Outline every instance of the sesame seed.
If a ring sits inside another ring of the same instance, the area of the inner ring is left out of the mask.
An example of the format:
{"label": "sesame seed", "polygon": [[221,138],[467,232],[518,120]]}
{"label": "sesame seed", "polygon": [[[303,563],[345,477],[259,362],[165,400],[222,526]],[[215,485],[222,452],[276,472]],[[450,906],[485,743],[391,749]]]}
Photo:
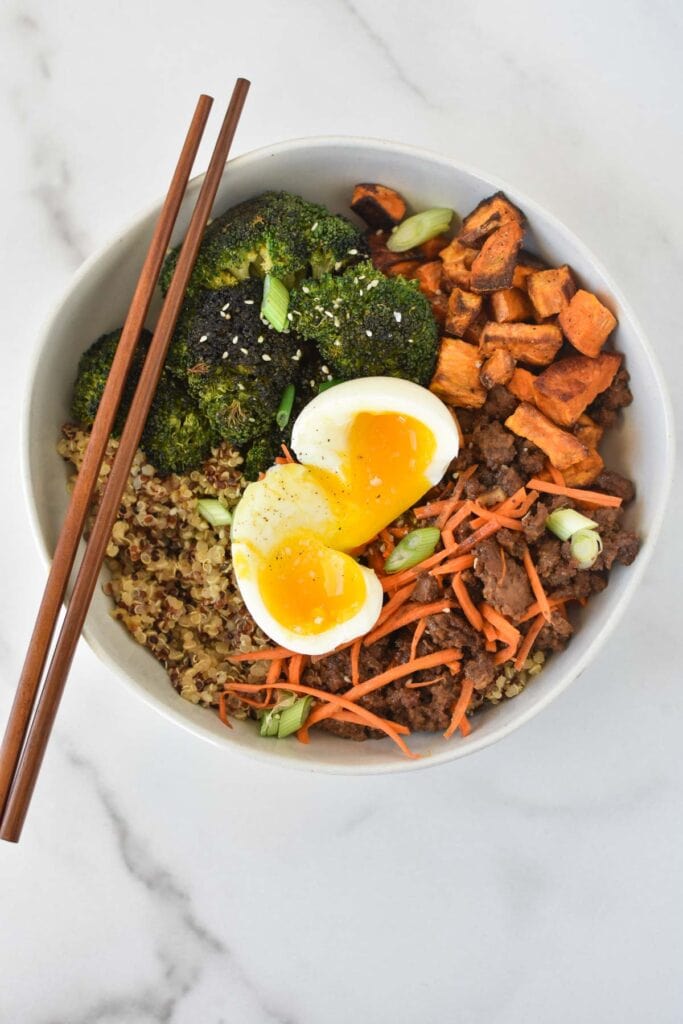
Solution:
{"label": "sesame seed", "polygon": [[397,323],[401,323],[402,317],[402,315],[400,311],[395,310],[393,313],[394,318]]}
{"label": "sesame seed", "polygon": [[336,261],[334,264],[334,269],[337,270],[341,269],[342,265],[342,262],[340,261]]}
{"label": "sesame seed", "polygon": [[228,302],[224,304],[221,311],[224,312],[229,308],[230,304],[230,302]]}
{"label": "sesame seed", "polygon": [[355,248],[353,248],[348,250],[348,254],[351,255],[356,255],[358,252],[359,251]]}
{"label": "sesame seed", "polygon": [[414,343],[414,339],[413,338],[409,338],[408,341],[409,344],[413,344]]}
{"label": "sesame seed", "polygon": [[318,221],[315,221],[311,228],[311,231],[315,231],[317,229],[318,225]]}
{"label": "sesame seed", "polygon": [[338,338],[334,343],[335,346],[340,346],[341,344],[341,342]]}
{"label": "sesame seed", "polygon": [[368,290],[372,288],[377,287],[379,283],[379,279],[374,279],[368,283],[367,288]]}
{"label": "sesame seed", "polygon": [[309,383],[312,389],[316,387],[316,383],[315,380],[310,380]]}
{"label": "sesame seed", "polygon": [[247,305],[253,305],[255,301],[256,300],[252,300],[246,299],[248,300],[244,300],[244,304]]}
{"label": "sesame seed", "polygon": [[328,374],[330,372],[328,366],[324,365],[322,365],[321,369],[324,374]]}
{"label": "sesame seed", "polygon": [[371,338],[373,336],[371,330],[366,330],[365,332],[367,337]]}
{"label": "sesame seed", "polygon": [[242,391],[246,390],[245,389],[244,385],[242,383],[238,382],[238,389]]}
{"label": "sesame seed", "polygon": [[245,355],[249,354],[248,353],[248,349],[243,347],[241,347],[240,350],[241,353]]}
{"label": "sesame seed", "polygon": [[334,324],[336,327],[340,327],[340,321],[338,317],[335,317],[334,320]]}
{"label": "sesame seed", "polygon": [[227,359],[229,354],[227,350],[222,353],[222,359]]}
{"label": "sesame seed", "polygon": [[328,381],[332,381],[333,378],[331,374],[328,373],[326,376],[326,380]]}
{"label": "sesame seed", "polygon": [[290,321],[294,320],[293,319],[293,314],[290,312],[288,312],[287,315],[287,319]]}
{"label": "sesame seed", "polygon": [[208,335],[205,334],[200,337],[199,342],[201,343],[205,342],[208,338]]}
{"label": "sesame seed", "polygon": [[303,293],[308,294],[310,293],[310,290],[308,286],[302,286],[302,289]]}
{"label": "sesame seed", "polygon": [[234,342],[232,343],[237,343],[238,339],[239,339],[239,335],[234,335],[232,341]]}
{"label": "sesame seed", "polygon": [[263,335],[259,335],[257,338],[257,343],[262,343],[265,341],[265,337]]}
{"label": "sesame seed", "polygon": [[326,310],[324,311],[323,311],[325,316],[330,317],[328,318],[333,318],[333,314],[330,311]]}
{"label": "sesame seed", "polygon": [[263,353],[262,356],[262,360],[266,362],[271,361],[271,357],[268,353]]}

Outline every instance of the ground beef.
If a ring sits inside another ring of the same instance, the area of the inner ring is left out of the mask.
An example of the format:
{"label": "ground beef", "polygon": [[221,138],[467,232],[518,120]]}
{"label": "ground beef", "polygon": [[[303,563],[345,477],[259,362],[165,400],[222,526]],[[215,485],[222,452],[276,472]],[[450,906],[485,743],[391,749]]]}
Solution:
{"label": "ground beef", "polygon": [[612,427],[616,423],[618,410],[631,404],[633,396],[629,386],[630,377],[626,369],[622,366],[617,372],[609,388],[602,392],[588,408],[587,413],[600,425],[606,428]]}
{"label": "ground beef", "polygon": [[507,553],[520,560],[523,558],[524,549],[526,545],[524,535],[517,531],[504,528],[497,532],[496,537],[497,542]]}
{"label": "ground beef", "polygon": [[442,590],[437,578],[432,576],[427,571],[418,576],[415,587],[411,595],[410,600],[415,602],[426,603],[432,602],[438,600],[442,595]]}
{"label": "ground beef", "polygon": [[474,684],[475,689],[479,691],[484,690],[492,683],[496,675],[497,671],[492,654],[481,649],[475,656],[463,661],[463,677],[471,680]]}
{"label": "ground beef", "polygon": [[525,475],[525,479],[531,477],[536,476],[544,471],[546,460],[544,453],[531,442],[522,438],[516,439],[517,457],[517,461],[519,466]]}
{"label": "ground beef", "polygon": [[551,622],[544,625],[540,632],[536,642],[536,647],[541,650],[552,651],[557,651],[561,650],[565,647],[573,632],[573,628],[570,621],[558,611],[551,612]]}
{"label": "ground beef", "polygon": [[481,414],[486,417],[493,420],[503,421],[513,413],[518,404],[518,399],[513,395],[504,387],[500,385],[496,385],[489,391],[484,405],[481,410]]}
{"label": "ground beef", "polygon": [[479,650],[482,645],[481,637],[457,611],[449,614],[441,614],[431,615],[426,618],[426,635],[432,639],[437,649],[441,649],[449,647],[464,648],[471,650]]}
{"label": "ground beef", "polygon": [[510,463],[515,458],[515,443],[514,436],[498,421],[491,421],[475,428],[472,437],[472,442],[478,455],[479,460],[488,467],[494,469]]}
{"label": "ground beef", "polygon": [[515,620],[520,618],[533,601],[533,596],[526,572],[517,560],[509,554],[503,559],[503,548],[491,537],[475,547],[475,560],[474,571],[482,584],[484,599],[502,614]]}
{"label": "ground beef", "polygon": [[625,504],[631,503],[635,496],[635,487],[632,481],[614,471],[605,470],[598,477],[593,485],[593,489],[621,498]]}

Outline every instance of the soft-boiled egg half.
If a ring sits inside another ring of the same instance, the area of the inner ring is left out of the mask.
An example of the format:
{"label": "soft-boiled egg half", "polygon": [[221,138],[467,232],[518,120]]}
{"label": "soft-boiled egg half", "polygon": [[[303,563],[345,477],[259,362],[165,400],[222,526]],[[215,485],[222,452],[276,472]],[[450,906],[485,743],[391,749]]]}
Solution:
{"label": "soft-boiled egg half", "polygon": [[451,413],[435,395],[419,385],[400,379],[376,377],[353,380],[327,389],[304,408],[293,426],[291,447],[299,462],[273,466],[260,481],[249,484],[235,511],[231,531],[233,565],[237,583],[250,614],[271,640],[293,651],[306,654],[323,654],[371,629],[380,614],[384,593],[376,574],[353,559],[353,550],[370,540],[440,480],[459,449],[458,429]]}

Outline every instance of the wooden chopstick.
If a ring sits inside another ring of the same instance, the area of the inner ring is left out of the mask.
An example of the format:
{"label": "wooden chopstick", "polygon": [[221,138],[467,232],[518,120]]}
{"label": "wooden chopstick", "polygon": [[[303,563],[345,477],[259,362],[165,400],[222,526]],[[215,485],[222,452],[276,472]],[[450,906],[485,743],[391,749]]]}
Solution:
{"label": "wooden chopstick", "polygon": [[77,477],[57,543],[48,577],[0,749],[0,820],[25,738],[52,639],[99,472],[136,347],[141,333],[213,101],[211,97],[202,95],[199,99],[165,200],[152,236],[93,425],[81,469]]}
{"label": "wooden chopstick", "polygon": [[163,367],[168,347],[194,265],[249,87],[249,82],[238,78],[205,176],[180,253],[173,277],[164,302],[100,503],[60,633],[12,783],[0,826],[0,838],[15,842],[19,839],[78,640],[89,607],[132,463]]}

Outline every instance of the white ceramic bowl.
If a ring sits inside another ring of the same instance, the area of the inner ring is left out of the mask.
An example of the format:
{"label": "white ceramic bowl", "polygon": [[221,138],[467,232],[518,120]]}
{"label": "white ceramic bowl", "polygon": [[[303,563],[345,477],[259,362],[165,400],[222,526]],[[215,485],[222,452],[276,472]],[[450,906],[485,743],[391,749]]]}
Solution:
{"label": "white ceramic bowl", "polygon": [[[398,144],[357,138],[295,139],[233,159],[222,181],[215,208],[218,212],[265,189],[288,189],[346,214],[353,184],[359,181],[381,180],[399,189],[414,207],[449,206],[464,214],[487,195],[501,187],[527,214],[530,227],[526,245],[553,264],[570,263],[585,287],[598,294],[619,317],[615,346],[625,354],[636,400],[609,439],[609,464],[637,480],[638,498],[627,514],[630,525],[641,532],[644,543],[634,566],[614,570],[607,590],[594,598],[566,652],[553,656],[543,673],[521,695],[477,715],[471,736],[444,741],[439,734],[412,736],[410,745],[424,757],[417,761],[406,760],[388,740],[353,744],[319,732],[309,744],[261,739],[252,723],[236,723],[233,731],[226,730],[212,712],[190,705],[174,692],[161,665],[110,616],[110,602],[98,588],[87,622],[85,637],[98,656],[135,692],[161,713],[196,736],[271,764],[323,772],[357,774],[411,770],[456,759],[501,739],[543,709],[585,669],[617,623],[639,584],[655,545],[673,469],[673,434],[669,403],[652,350],[621,293],[586,247],[549,213],[509,185],[483,176],[445,157]],[[66,506],[67,468],[55,451],[61,424],[67,419],[71,387],[80,354],[95,337],[122,324],[159,203],[82,266],[39,339],[24,423],[25,470],[32,517],[44,553],[51,555]],[[182,238],[201,179],[193,180],[173,240]]]}

